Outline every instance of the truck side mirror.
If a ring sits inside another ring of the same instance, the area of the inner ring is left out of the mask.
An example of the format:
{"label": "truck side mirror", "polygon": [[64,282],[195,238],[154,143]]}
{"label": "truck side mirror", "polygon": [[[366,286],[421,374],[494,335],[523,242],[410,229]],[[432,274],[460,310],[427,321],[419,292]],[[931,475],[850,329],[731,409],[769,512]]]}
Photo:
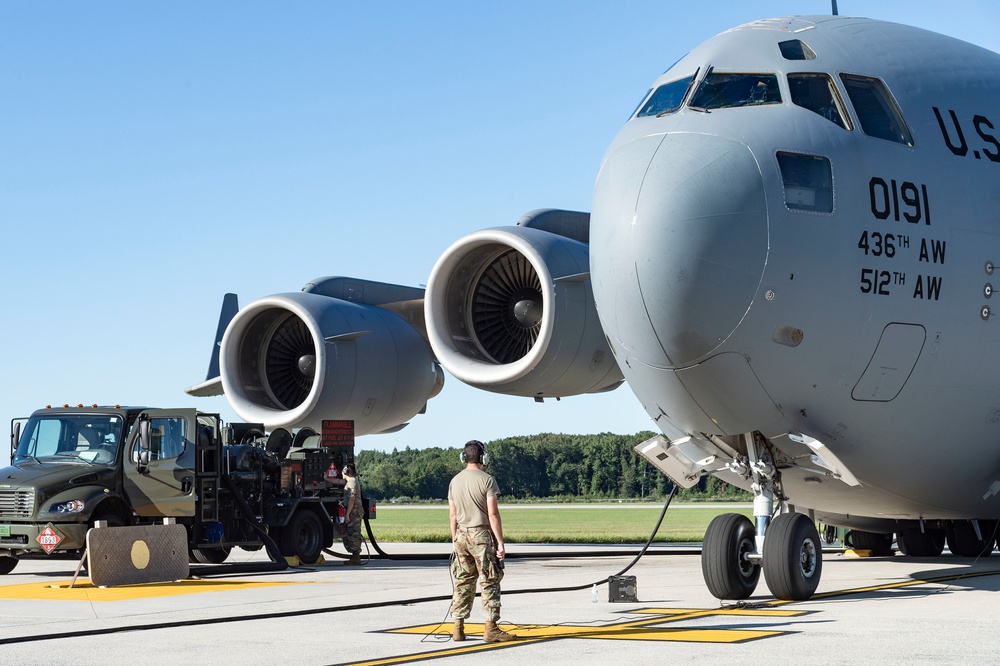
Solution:
{"label": "truck side mirror", "polygon": [[151,429],[151,424],[149,419],[145,415],[141,415],[139,423],[138,451],[137,462],[137,470],[143,471],[148,467],[150,455]]}
{"label": "truck side mirror", "polygon": [[11,436],[11,461],[13,461],[19,442],[20,438],[21,428],[21,422],[15,422]]}

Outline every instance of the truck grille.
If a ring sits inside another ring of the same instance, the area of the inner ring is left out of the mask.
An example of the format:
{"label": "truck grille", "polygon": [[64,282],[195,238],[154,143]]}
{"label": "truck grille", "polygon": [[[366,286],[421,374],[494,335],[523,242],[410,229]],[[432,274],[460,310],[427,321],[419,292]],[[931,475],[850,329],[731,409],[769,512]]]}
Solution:
{"label": "truck grille", "polygon": [[30,518],[34,512],[34,491],[30,489],[20,489],[12,490],[0,489],[0,516],[7,517],[11,517]]}

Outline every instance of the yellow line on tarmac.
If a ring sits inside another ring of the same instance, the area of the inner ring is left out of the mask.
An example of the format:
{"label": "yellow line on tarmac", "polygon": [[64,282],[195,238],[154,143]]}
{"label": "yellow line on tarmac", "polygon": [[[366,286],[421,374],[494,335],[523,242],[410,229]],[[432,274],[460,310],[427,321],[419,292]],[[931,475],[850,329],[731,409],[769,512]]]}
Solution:
{"label": "yellow line on tarmac", "polygon": [[342,666],[386,666],[443,657],[458,656],[488,650],[493,650],[538,642],[544,639],[529,639],[503,643],[496,643],[490,644],[480,643],[437,651],[423,652],[358,662],[351,662]]}
{"label": "yellow line on tarmac", "polygon": [[727,616],[731,615],[740,616],[775,617],[795,617],[805,614],[810,611],[800,610],[785,610],[769,608],[740,607],[735,606],[710,609],[645,608],[632,610],[628,613],[654,615],[658,616],[655,622],[675,621],[707,616]]}
{"label": "yellow line on tarmac", "polygon": [[[863,587],[814,594],[808,601],[813,601],[817,600],[903,588],[926,584],[936,584],[957,581],[964,579],[995,575],[1000,575],[1000,570],[991,570],[987,571],[968,572],[938,576],[925,579],[916,579]],[[804,603],[791,600],[774,600],[762,603],[771,607],[794,603]]]}
{"label": "yellow line on tarmac", "polygon": [[[597,626],[568,624],[548,625],[512,625],[504,629],[516,633],[519,639],[532,640],[573,638],[594,639],[616,639],[625,640],[735,643],[777,635],[785,632],[729,629],[702,629],[698,628],[684,629],[649,627],[642,624],[658,624],[696,617],[715,615],[716,613],[707,611],[677,619],[670,617],[648,617],[641,620]],[[438,624],[389,629],[386,633],[427,635],[437,630]],[[483,624],[465,624],[466,634],[471,636],[483,634]]]}
{"label": "yellow line on tarmac", "polygon": [[91,584],[89,580],[80,578],[71,589],[69,580],[52,583],[32,583],[0,586],[0,598],[23,600],[78,601],[105,602],[140,599],[208,592],[219,592],[279,586],[313,584],[306,582],[272,582],[229,580],[191,580],[100,588]]}

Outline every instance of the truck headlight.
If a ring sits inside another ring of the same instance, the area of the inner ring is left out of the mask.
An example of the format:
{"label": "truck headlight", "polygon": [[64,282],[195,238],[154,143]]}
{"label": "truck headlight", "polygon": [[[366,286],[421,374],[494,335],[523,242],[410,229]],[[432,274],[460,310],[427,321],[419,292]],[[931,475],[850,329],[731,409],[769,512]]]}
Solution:
{"label": "truck headlight", "polygon": [[62,502],[51,506],[50,512],[57,513],[79,513],[83,511],[85,507],[84,501],[80,500],[69,500],[71,501]]}

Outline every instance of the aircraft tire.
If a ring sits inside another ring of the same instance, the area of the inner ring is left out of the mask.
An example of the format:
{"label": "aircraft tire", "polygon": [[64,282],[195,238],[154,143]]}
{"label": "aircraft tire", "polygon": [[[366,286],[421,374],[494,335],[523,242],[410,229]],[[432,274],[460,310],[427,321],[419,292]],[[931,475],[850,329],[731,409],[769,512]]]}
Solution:
{"label": "aircraft tire", "polygon": [[945,542],[945,534],[944,530],[928,529],[923,532],[917,527],[903,529],[897,533],[897,545],[902,555],[913,557],[937,557],[941,555]]}
{"label": "aircraft tire", "polygon": [[993,535],[995,524],[990,521],[980,521],[980,529],[983,539],[978,539],[971,522],[965,521],[957,521],[947,530],[947,543],[952,554],[961,557],[985,557],[991,555],[995,540]]}
{"label": "aircraft tire", "polygon": [[822,547],[815,525],[806,515],[797,513],[779,514],[767,528],[763,550],[763,570],[768,588],[776,598],[784,600],[807,600],[813,595],[820,581],[822,570]]}
{"label": "aircraft tire", "polygon": [[314,563],[320,556],[323,545],[323,533],[322,524],[316,513],[310,510],[300,508],[293,516],[288,525],[281,530],[281,550],[284,555],[297,557],[303,563]]}
{"label": "aircraft tire", "polygon": [[718,515],[708,526],[703,542],[701,560],[703,576],[709,590],[717,599],[742,600],[750,597],[756,589],[760,574],[760,565],[751,562],[745,557],[755,550],[755,530],[753,524],[747,517],[740,514],[731,513]]}
{"label": "aircraft tire", "polygon": [[17,557],[7,556],[2,556],[0,559],[0,575],[5,575],[11,572],[17,565],[19,561]]}
{"label": "aircraft tire", "polygon": [[893,533],[883,534],[854,530],[851,530],[850,534],[851,548],[858,550],[869,550],[873,556],[878,556],[880,557],[893,555],[892,547],[893,537]]}

